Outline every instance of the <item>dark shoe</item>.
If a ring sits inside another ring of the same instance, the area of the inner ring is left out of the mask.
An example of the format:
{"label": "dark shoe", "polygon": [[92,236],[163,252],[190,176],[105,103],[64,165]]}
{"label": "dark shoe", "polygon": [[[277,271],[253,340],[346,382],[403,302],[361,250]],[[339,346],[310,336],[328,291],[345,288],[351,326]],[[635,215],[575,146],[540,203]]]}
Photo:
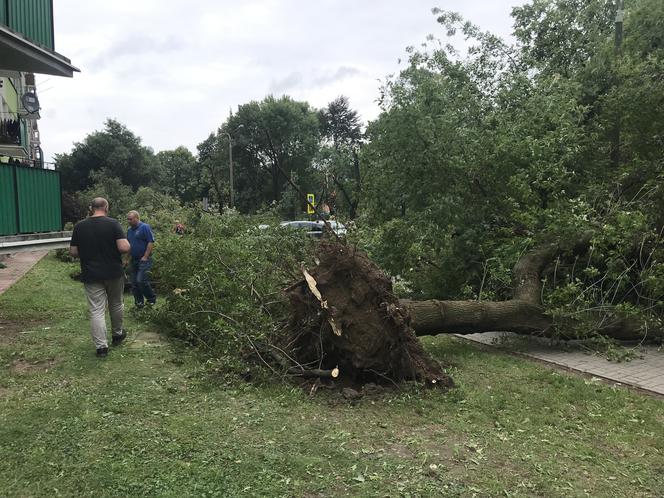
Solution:
{"label": "dark shoe", "polygon": [[139,310],[144,309],[144,303],[135,303],[135,309]]}
{"label": "dark shoe", "polygon": [[156,305],[156,300],[154,301],[148,301],[147,304],[149,307],[152,307]]}
{"label": "dark shoe", "polygon": [[108,347],[104,347],[96,349],[96,356],[101,358],[105,358],[108,354]]}
{"label": "dark shoe", "polygon": [[114,346],[118,346],[124,341],[127,336],[126,330],[125,332],[124,329],[120,335],[113,335],[112,338],[112,345]]}

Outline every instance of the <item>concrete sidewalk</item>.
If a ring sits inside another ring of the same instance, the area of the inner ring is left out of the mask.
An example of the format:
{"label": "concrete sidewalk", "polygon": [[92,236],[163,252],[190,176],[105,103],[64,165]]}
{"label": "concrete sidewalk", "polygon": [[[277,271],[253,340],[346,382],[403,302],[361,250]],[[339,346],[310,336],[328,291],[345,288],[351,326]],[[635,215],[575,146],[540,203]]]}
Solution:
{"label": "concrete sidewalk", "polygon": [[48,251],[36,251],[32,252],[25,252],[19,253],[4,259],[0,260],[7,268],[0,268],[0,294],[4,293],[8,288],[21,278],[41,259],[48,254]]}
{"label": "concrete sidewalk", "polygon": [[457,335],[461,338],[486,345],[499,348],[505,351],[548,363],[574,371],[600,378],[618,384],[622,384],[633,387],[659,395],[664,396],[664,347],[651,345],[627,346],[635,349],[637,357],[628,361],[618,362],[610,361],[603,357],[583,349],[580,344],[558,345],[550,340],[535,337],[521,336],[512,333],[500,332],[489,332],[466,335]]}

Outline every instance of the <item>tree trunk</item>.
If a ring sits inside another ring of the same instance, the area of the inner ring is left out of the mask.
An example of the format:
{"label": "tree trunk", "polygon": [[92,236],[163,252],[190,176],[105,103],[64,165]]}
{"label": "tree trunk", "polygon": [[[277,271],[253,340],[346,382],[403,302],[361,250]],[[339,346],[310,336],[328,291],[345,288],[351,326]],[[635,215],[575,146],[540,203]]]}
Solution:
{"label": "tree trunk", "polygon": [[409,311],[413,328],[418,336],[445,333],[469,334],[490,331],[509,331],[521,334],[545,334],[552,325],[551,319],[544,314],[540,306],[521,300],[513,300],[501,302],[449,301],[428,300],[424,301],[404,301],[400,303]]}
{"label": "tree trunk", "polygon": [[356,197],[351,206],[350,219],[353,220],[357,217],[357,211],[362,190],[362,182],[360,166],[359,157],[357,151],[353,151],[353,161],[355,177],[357,188]]}
{"label": "tree trunk", "polygon": [[[511,300],[500,302],[454,301],[440,301],[436,300],[418,301],[401,300],[400,304],[409,312],[412,326],[417,336],[445,334],[468,334],[493,331],[505,331],[525,335],[532,335],[565,339],[578,339],[573,327],[574,323],[570,321],[568,326],[554,328],[552,318],[546,315],[542,307],[520,300]],[[589,331],[591,335],[603,336],[623,341],[660,340],[664,339],[664,329],[658,325],[645,327],[640,320],[625,318],[615,318],[610,320],[606,320],[594,329]]]}
{"label": "tree trunk", "polygon": [[332,175],[332,179],[336,186],[340,189],[345,200],[348,205],[349,209],[349,219],[354,220],[356,216],[356,211],[358,202],[353,200],[350,196],[345,187],[339,180],[335,175]]}
{"label": "tree trunk", "polygon": [[218,199],[219,207],[218,205],[219,214],[223,214],[223,193],[219,183],[215,174],[212,167],[207,167],[210,174],[215,192],[216,192]]}

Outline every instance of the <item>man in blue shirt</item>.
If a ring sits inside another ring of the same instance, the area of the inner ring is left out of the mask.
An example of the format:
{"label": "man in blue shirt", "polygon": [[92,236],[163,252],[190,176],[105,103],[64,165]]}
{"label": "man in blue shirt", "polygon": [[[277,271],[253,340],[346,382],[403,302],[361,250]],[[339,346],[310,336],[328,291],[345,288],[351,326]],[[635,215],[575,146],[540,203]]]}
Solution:
{"label": "man in blue shirt", "polygon": [[149,305],[154,305],[156,301],[156,296],[151,286],[149,279],[149,272],[152,267],[152,260],[151,256],[153,251],[154,237],[150,225],[140,221],[140,217],[138,211],[130,211],[127,216],[128,221],[130,226],[127,232],[127,238],[131,246],[132,288],[136,307],[141,308],[144,306],[144,298]]}

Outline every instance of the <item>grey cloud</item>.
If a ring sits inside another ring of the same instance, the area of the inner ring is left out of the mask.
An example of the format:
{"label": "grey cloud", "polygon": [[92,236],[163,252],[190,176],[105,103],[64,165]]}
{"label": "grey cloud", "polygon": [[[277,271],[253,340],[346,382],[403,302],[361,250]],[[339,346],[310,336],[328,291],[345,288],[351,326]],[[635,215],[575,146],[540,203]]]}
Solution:
{"label": "grey cloud", "polygon": [[287,93],[295,88],[304,84],[310,88],[321,87],[338,82],[350,77],[362,74],[362,71],[356,68],[347,66],[341,66],[335,71],[313,71],[314,75],[309,81],[306,81],[301,72],[292,72],[282,79],[273,81],[270,86],[270,92],[277,94]]}
{"label": "grey cloud", "polygon": [[162,40],[150,37],[143,34],[133,34],[121,40],[95,55],[87,65],[91,69],[102,69],[111,64],[118,58],[128,56],[139,59],[143,56],[151,54],[166,54],[184,49],[186,45],[183,40],[172,36]]}
{"label": "grey cloud", "polygon": [[[192,149],[227,118],[229,108],[273,94],[288,94],[319,108],[340,94],[347,95],[366,121],[377,115],[378,80],[399,71],[398,59],[405,56],[405,46],[420,44],[431,31],[444,34],[429,10],[432,4],[429,0],[329,0],[306,2],[299,0],[197,0],[185,3],[172,0],[60,0],[54,2],[56,25],[56,48],[83,70],[71,79],[62,79],[40,99],[44,110],[40,124],[42,143],[47,157],[67,151],[88,132],[100,128],[107,116],[116,116],[156,149],[169,149],[183,143]],[[445,8],[458,11],[475,23],[498,34],[510,34],[510,8],[528,0],[444,0]],[[194,118],[183,118],[189,112]]]}
{"label": "grey cloud", "polygon": [[350,77],[362,74],[362,71],[356,68],[352,67],[342,66],[337,69],[335,73],[329,74],[323,74],[312,80],[313,85],[318,86],[323,86],[343,80]]}
{"label": "grey cloud", "polygon": [[297,72],[292,72],[284,78],[280,80],[272,81],[270,88],[270,92],[277,94],[286,93],[294,88],[303,82],[303,77],[301,73]]}

